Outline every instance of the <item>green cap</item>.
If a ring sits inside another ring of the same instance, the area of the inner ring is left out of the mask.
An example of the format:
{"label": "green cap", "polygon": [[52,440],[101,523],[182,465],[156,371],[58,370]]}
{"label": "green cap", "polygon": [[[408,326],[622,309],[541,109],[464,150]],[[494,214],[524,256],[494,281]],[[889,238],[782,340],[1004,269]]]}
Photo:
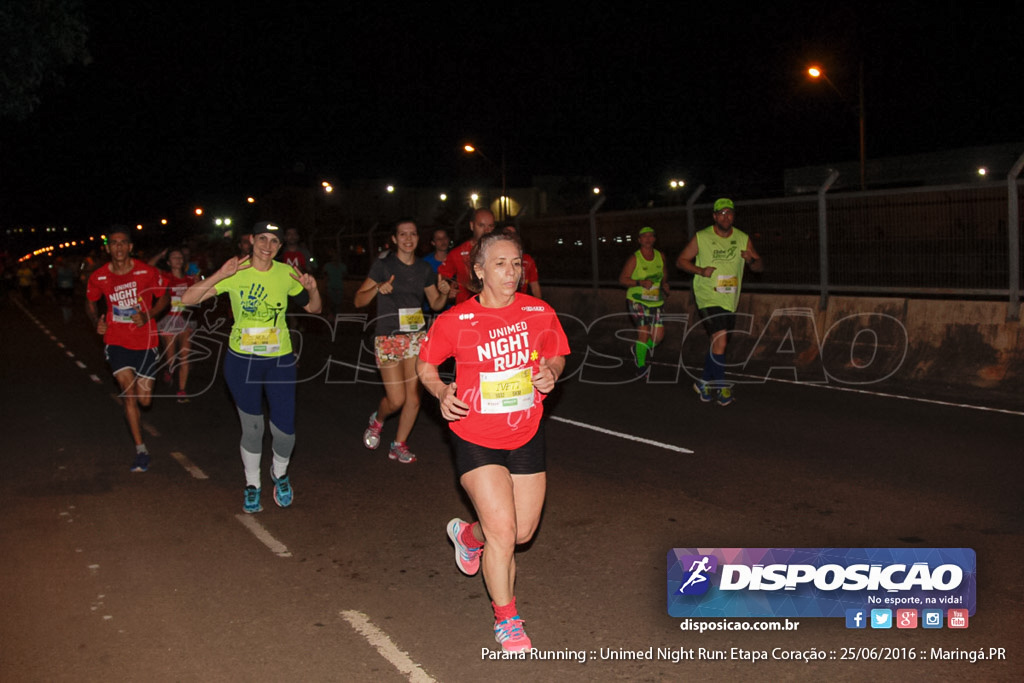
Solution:
{"label": "green cap", "polygon": [[649,233],[654,233],[655,231],[652,227],[648,226],[644,227],[639,230],[639,235],[643,235]]}
{"label": "green cap", "polygon": [[714,202],[713,209],[716,213],[724,209],[733,209],[735,208],[732,200],[727,198],[719,198]]}

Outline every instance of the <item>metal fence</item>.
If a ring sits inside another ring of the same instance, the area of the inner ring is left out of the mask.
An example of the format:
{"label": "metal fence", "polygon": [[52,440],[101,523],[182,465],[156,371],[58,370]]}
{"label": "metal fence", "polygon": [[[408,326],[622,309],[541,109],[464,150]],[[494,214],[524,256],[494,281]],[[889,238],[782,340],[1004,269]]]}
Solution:
{"label": "metal fence", "polygon": [[[736,202],[736,227],[747,232],[767,265],[764,273],[744,276],[745,289],[766,291],[779,290],[817,292],[826,298],[829,292],[996,298],[1010,297],[1011,308],[1020,296],[1020,184],[1006,182],[858,192]],[[669,279],[688,284],[690,277],[674,268],[674,261],[695,230],[711,223],[711,203],[638,211],[602,213],[531,221],[520,226],[528,251],[537,260],[543,283],[604,286],[614,284],[626,259],[637,247],[636,238],[639,228],[650,225],[658,232],[657,245],[671,265]]]}
{"label": "metal fence", "polygon": [[[748,291],[795,291],[819,293],[824,306],[830,293],[1007,299],[1009,319],[1017,316],[1021,294],[1020,181],[982,182],[970,184],[828,194],[828,180],[817,194],[758,200],[736,199],[736,226],[749,234],[766,264],[764,273],[745,275],[744,286]],[[526,220],[519,225],[526,249],[537,262],[543,284],[578,286],[614,286],[627,257],[637,249],[636,237],[640,227],[651,226],[657,231],[657,245],[669,262],[670,282],[687,287],[691,277],[674,267],[675,259],[694,233],[711,223],[711,202],[698,203],[704,188],[697,188],[686,205],[630,211],[601,212],[599,200],[589,214]],[[375,257],[388,244],[389,226],[377,225],[368,230],[339,229],[318,234],[314,248],[322,263],[330,249],[336,249],[345,261],[351,277],[364,277]],[[468,210],[452,231],[456,245],[468,236]],[[429,248],[430,228],[423,226],[421,249]],[[1016,177],[1024,163],[1024,156],[1009,177]]]}

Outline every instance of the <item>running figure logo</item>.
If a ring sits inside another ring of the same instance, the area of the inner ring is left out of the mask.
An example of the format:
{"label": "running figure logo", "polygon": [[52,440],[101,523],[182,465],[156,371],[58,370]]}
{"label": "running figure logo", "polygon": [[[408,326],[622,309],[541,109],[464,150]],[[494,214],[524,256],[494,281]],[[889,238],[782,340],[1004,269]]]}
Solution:
{"label": "running figure logo", "polygon": [[692,555],[681,558],[680,564],[684,567],[689,566],[683,582],[678,592],[683,595],[704,595],[711,585],[707,574],[717,572],[718,559],[713,555]]}

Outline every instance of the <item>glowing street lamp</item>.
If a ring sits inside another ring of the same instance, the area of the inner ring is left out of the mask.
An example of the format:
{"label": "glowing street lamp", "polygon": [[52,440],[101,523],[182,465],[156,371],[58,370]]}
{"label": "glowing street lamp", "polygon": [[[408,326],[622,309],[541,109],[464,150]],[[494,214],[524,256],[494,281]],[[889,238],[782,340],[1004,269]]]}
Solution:
{"label": "glowing street lamp", "polygon": [[504,149],[502,149],[501,160],[501,165],[499,166],[472,144],[464,144],[463,149],[466,153],[478,155],[500,171],[501,177],[501,196],[499,202],[499,220],[505,219],[505,208],[507,200],[506,194],[506,169]]}
{"label": "glowing street lamp", "polygon": [[[863,75],[863,61],[859,66],[858,89],[858,104],[855,108],[859,123],[860,182],[861,190],[866,189],[866,178],[865,169],[866,165],[865,136],[864,80]],[[837,93],[844,102],[849,102],[836,85],[830,80],[822,67],[817,65],[812,65],[806,71],[807,75],[814,80],[823,79]]]}

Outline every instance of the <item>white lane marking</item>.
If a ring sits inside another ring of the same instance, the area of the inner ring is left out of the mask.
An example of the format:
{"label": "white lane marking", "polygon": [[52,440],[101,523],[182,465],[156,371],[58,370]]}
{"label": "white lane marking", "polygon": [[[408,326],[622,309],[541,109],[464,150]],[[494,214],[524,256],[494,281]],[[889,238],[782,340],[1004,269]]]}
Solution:
{"label": "white lane marking", "polygon": [[556,416],[551,416],[550,419],[583,428],[641,443],[654,446],[676,452],[688,454],[694,454],[694,451],[670,444],[655,441],[619,432],[614,431],[604,428]]}
{"label": "white lane marking", "polygon": [[758,380],[776,382],[786,384],[860,394],[870,396],[895,399],[941,406],[1020,416],[1024,416],[1024,411],[997,408],[971,404],[950,402],[941,400],[910,396],[835,385],[803,382],[778,378],[756,376],[729,372],[740,377],[747,377]]}
{"label": "white lane marking", "polygon": [[96,383],[101,383],[102,381],[98,376],[94,374],[90,374],[90,379]]}
{"label": "white lane marking", "polygon": [[75,362],[78,367],[82,369],[87,369],[87,366],[81,361],[76,360]]}
{"label": "white lane marking", "polygon": [[236,514],[236,519],[244,526],[262,543],[275,554],[280,557],[291,557],[292,555],[285,545],[277,540],[250,514],[243,513],[241,514]]}
{"label": "white lane marking", "polygon": [[171,452],[170,455],[189,473],[195,478],[201,480],[205,480],[209,477],[184,454],[180,452]]}
{"label": "white lane marking", "polygon": [[410,681],[414,683],[433,683],[435,680],[425,672],[409,657],[407,653],[399,649],[387,634],[374,625],[365,614],[352,610],[340,612],[344,619],[374,647],[384,658]]}

